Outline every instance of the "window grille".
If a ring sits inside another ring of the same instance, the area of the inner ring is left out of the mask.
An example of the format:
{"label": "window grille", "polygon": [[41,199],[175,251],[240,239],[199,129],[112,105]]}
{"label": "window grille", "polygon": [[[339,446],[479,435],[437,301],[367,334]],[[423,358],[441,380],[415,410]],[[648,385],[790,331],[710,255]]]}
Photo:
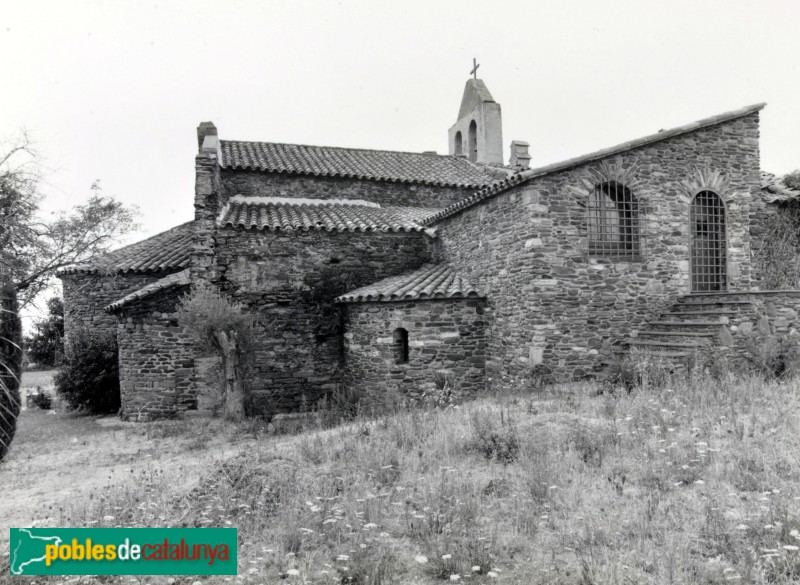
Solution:
{"label": "window grille", "polygon": [[706,190],[699,193],[694,197],[690,209],[691,251],[691,272],[692,292],[704,292],[723,291],[727,290],[727,276],[726,225],[724,204],[720,197],[715,192]]}
{"label": "window grille", "polygon": [[590,255],[608,257],[623,260],[638,260],[642,253],[641,234],[645,218],[641,212],[639,202],[625,185],[616,181],[609,181],[598,184],[590,194],[587,207],[588,249]]}
{"label": "window grille", "polygon": [[408,331],[403,328],[399,328],[394,331],[393,336],[394,343],[393,345],[395,364],[403,364],[408,363],[409,357],[409,352]]}

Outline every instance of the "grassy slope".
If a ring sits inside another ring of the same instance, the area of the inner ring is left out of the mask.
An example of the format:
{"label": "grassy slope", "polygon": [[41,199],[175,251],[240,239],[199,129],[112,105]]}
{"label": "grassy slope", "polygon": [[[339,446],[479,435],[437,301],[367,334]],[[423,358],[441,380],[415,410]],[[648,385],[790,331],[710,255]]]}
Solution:
{"label": "grassy slope", "polygon": [[[591,388],[576,386],[538,395],[487,398],[455,409],[403,411],[380,419],[289,437],[247,437],[255,428],[170,422],[117,428],[116,448],[134,444],[127,454],[128,480],[111,473],[103,487],[67,502],[57,518],[42,519],[44,524],[150,526],[239,526],[240,539],[240,582],[336,583],[344,575],[359,583],[436,583],[458,574],[462,581],[476,583],[790,583],[800,581],[800,427],[800,382],[778,384],[749,379],[717,381],[703,379],[619,396],[594,396]],[[93,443],[92,470],[113,461],[105,440]],[[34,446],[26,439],[24,419],[15,457]]]}

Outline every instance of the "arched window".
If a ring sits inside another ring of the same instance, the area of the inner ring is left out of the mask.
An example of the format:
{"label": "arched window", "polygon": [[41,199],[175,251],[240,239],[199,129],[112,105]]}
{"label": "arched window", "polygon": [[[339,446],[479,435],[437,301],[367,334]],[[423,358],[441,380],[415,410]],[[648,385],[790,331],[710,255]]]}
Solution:
{"label": "arched window", "polygon": [[713,191],[705,190],[700,192],[693,198],[690,208],[691,264],[692,292],[723,291],[727,290],[727,245],[725,205],[719,195]]}
{"label": "arched window", "polygon": [[469,126],[468,133],[468,157],[470,161],[475,162],[477,161],[477,126],[476,121],[472,120]]}
{"label": "arched window", "polygon": [[594,255],[624,257],[638,256],[641,252],[640,237],[640,210],[638,201],[624,184],[616,181],[609,181],[596,185],[589,197],[587,208],[588,212],[588,232],[589,254]]}
{"label": "arched window", "polygon": [[463,146],[462,135],[460,131],[458,131],[455,136],[454,145],[454,151],[456,155],[461,155],[463,152]]}
{"label": "arched window", "polygon": [[403,328],[396,328],[393,334],[394,343],[393,346],[395,362],[397,364],[403,364],[408,363],[409,355],[409,350],[408,331]]}

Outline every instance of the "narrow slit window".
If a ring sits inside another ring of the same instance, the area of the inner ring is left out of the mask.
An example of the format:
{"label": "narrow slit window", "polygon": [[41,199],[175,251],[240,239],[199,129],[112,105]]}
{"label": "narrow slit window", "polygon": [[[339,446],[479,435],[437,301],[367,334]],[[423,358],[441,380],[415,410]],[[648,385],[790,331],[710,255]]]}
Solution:
{"label": "narrow slit window", "polygon": [[462,135],[460,131],[458,131],[455,136],[454,145],[455,146],[454,150],[456,155],[461,155],[463,152],[463,142]]}
{"label": "narrow slit window", "polygon": [[393,336],[394,342],[393,346],[395,361],[396,364],[403,364],[408,363],[409,355],[409,346],[408,331],[403,328],[397,328],[394,332]]}

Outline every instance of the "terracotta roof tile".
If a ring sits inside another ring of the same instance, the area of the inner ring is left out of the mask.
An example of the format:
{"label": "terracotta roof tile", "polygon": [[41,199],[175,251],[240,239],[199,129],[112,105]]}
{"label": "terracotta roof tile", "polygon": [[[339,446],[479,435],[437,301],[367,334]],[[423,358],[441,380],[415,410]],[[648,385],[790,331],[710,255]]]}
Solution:
{"label": "terracotta roof tile", "polygon": [[703,128],[719,124],[752,114],[764,108],[766,104],[760,103],[713,116],[694,122],[629,141],[618,145],[549,165],[523,171],[484,187],[470,196],[451,205],[439,212],[430,216],[424,221],[424,225],[430,225],[495,196],[529,180],[565,170],[573,167],[605,158],[655,143]]}
{"label": "terracotta roof tile", "polygon": [[110,252],[93,257],[83,262],[62,269],[58,274],[93,273],[146,273],[180,269],[189,267],[192,247],[193,222],[188,222],[174,228],[138,242]]}
{"label": "terracotta roof tile", "polygon": [[186,269],[169,275],[155,282],[149,284],[127,295],[105,307],[105,311],[112,313],[117,311],[129,304],[152,295],[160,291],[185,286],[191,284],[190,269]]}
{"label": "terracotta roof tile", "polygon": [[317,203],[304,202],[297,204],[285,199],[271,201],[267,198],[254,198],[250,201],[245,197],[235,197],[228,202],[220,215],[218,225],[222,227],[238,227],[248,229],[271,230],[296,230],[307,231],[312,230],[361,232],[372,231],[394,232],[407,231],[420,231],[424,229],[420,222],[438,209],[409,207],[380,207],[374,204],[331,203],[321,200]]}
{"label": "terracotta roof tile", "polygon": [[222,168],[330,177],[339,177],[474,188],[486,185],[505,176],[505,172],[496,168],[475,164],[462,157],[432,154],[314,146],[291,144],[220,140],[221,164]]}
{"label": "terracotta roof tile", "polygon": [[765,200],[770,203],[780,203],[800,199],[800,190],[789,186],[783,181],[783,177],[779,177],[771,173],[761,171],[761,188]]}
{"label": "terracotta roof tile", "polygon": [[423,300],[451,298],[479,298],[485,296],[465,278],[453,270],[449,264],[427,264],[414,271],[382,280],[375,283],[355,290],[338,297],[335,302],[343,303],[389,301]]}

